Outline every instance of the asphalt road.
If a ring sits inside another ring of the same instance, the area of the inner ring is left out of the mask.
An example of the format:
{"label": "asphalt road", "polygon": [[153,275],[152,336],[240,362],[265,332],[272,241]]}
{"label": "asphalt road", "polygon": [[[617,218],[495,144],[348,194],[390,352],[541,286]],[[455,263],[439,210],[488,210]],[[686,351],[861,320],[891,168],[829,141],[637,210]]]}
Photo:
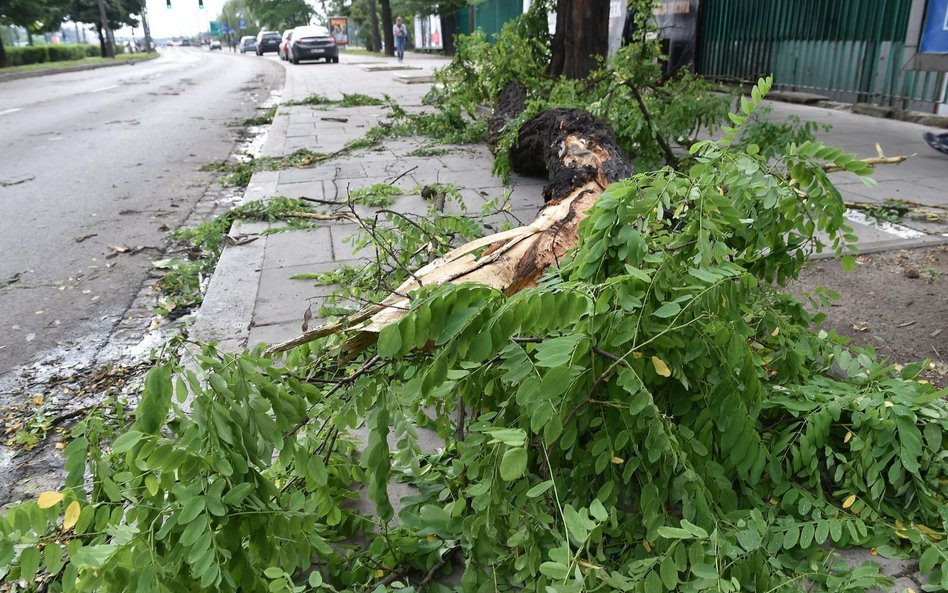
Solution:
{"label": "asphalt road", "polygon": [[[169,48],[156,60],[132,65],[18,80],[0,83],[0,254],[0,375],[54,352],[101,342],[123,317],[144,282],[167,237],[167,229],[179,227],[214,180],[213,174],[199,171],[204,164],[225,159],[235,147],[238,130],[230,125],[253,115],[257,104],[268,98],[272,89],[281,88],[284,70],[272,60],[192,48]],[[148,247],[135,255],[118,254],[109,246]]]}

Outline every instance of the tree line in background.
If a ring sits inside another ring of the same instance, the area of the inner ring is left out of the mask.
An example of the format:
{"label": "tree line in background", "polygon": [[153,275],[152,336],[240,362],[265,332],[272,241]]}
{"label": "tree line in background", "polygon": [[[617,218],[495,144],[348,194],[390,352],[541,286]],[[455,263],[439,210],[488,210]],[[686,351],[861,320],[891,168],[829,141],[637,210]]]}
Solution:
{"label": "tree line in background", "polygon": [[[465,0],[451,0],[436,2],[428,0],[322,0],[318,14],[327,20],[331,16],[348,16],[352,29],[351,34],[358,44],[377,52],[385,50],[386,55],[394,55],[393,25],[395,17],[400,16],[406,23],[410,23],[415,15],[437,14],[441,16],[446,54],[453,54],[453,39],[457,29],[455,15],[464,6],[478,3]],[[237,25],[243,18],[248,25],[242,29],[245,34],[252,34],[262,30],[273,30],[280,31],[309,23],[317,13],[305,0],[227,0],[217,20],[227,25],[232,30],[237,30]]]}
{"label": "tree line in background", "polygon": [[[4,0],[0,5],[0,24],[23,27],[30,38],[32,46],[32,35],[55,31],[67,20],[92,24],[95,27],[103,57],[111,56],[112,48],[111,31],[126,26],[135,27],[139,25],[139,17],[145,4],[145,0],[103,0],[102,4],[109,29],[103,30],[103,21],[98,0]],[[2,38],[0,38],[0,66],[7,66],[7,57]]]}

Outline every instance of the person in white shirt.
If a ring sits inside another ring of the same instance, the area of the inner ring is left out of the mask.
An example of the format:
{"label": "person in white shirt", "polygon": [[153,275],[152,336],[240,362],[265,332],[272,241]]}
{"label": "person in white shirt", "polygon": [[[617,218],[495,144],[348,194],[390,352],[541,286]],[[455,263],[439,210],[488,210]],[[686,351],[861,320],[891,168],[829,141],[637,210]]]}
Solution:
{"label": "person in white shirt", "polygon": [[399,62],[403,61],[405,46],[407,39],[407,28],[403,23],[401,17],[397,17],[394,25],[393,26],[393,31],[396,53]]}

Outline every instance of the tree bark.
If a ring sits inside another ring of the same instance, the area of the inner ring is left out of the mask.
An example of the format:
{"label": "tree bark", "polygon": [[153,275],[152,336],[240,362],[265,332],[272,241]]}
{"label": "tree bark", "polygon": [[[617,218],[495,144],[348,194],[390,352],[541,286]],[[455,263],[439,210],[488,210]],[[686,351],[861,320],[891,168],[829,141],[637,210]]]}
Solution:
{"label": "tree bark", "polygon": [[100,45],[100,54],[102,58],[108,57],[106,46],[106,42],[101,25],[96,25],[96,30]]}
{"label": "tree bark", "polygon": [[371,50],[377,52],[381,50],[381,42],[378,19],[376,0],[368,0],[369,11],[371,31]]}
{"label": "tree bark", "polygon": [[7,57],[4,44],[3,42],[2,35],[0,35],[0,67],[5,67],[9,65],[7,62]]}
{"label": "tree bark", "polygon": [[393,21],[390,4],[390,0],[380,0],[381,8],[381,13],[383,33],[385,42],[385,55],[391,57],[395,56],[393,25]]}
{"label": "tree bark", "polygon": [[[279,352],[332,333],[353,329],[359,332],[346,344],[351,352],[358,352],[371,345],[382,328],[399,320],[409,308],[409,300],[403,296],[422,286],[472,282],[492,287],[509,295],[535,284],[546,269],[557,264],[564,255],[579,243],[578,226],[609,184],[628,177],[634,172],[629,158],[619,146],[609,125],[580,109],[554,109],[543,112],[523,125],[510,158],[515,170],[525,173],[545,175],[550,182],[542,192],[545,205],[530,225],[491,235],[465,244],[420,269],[378,305],[367,308],[341,322],[306,332],[297,338],[272,347],[269,352]],[[497,127],[510,122],[523,110],[523,93],[509,84],[501,96],[502,102],[489,123],[497,139]]]}
{"label": "tree bark", "polygon": [[458,30],[458,26],[457,13],[441,14],[443,53],[448,56],[453,56],[455,53],[455,40]]}
{"label": "tree bark", "polygon": [[554,77],[562,76],[576,80],[584,78],[597,67],[598,58],[605,58],[608,52],[609,0],[557,0],[557,21],[551,49],[550,75]]}

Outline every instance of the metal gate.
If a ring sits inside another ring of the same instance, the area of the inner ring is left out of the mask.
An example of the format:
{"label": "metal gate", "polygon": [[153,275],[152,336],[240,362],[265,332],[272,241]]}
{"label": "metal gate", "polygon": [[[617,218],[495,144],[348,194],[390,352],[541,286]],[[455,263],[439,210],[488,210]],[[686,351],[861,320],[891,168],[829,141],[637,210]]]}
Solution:
{"label": "metal gate", "polygon": [[504,24],[523,13],[523,0],[486,0],[477,4],[465,6],[458,13],[458,26],[459,32],[468,34],[477,29],[482,29],[490,39],[502,29]]}
{"label": "metal gate", "polygon": [[935,107],[939,91],[940,73],[910,70],[905,67],[904,42],[912,0],[702,0],[701,5],[701,20],[697,70],[708,78],[747,81],[773,73],[776,89],[809,91],[847,102],[865,102],[931,112]]}

